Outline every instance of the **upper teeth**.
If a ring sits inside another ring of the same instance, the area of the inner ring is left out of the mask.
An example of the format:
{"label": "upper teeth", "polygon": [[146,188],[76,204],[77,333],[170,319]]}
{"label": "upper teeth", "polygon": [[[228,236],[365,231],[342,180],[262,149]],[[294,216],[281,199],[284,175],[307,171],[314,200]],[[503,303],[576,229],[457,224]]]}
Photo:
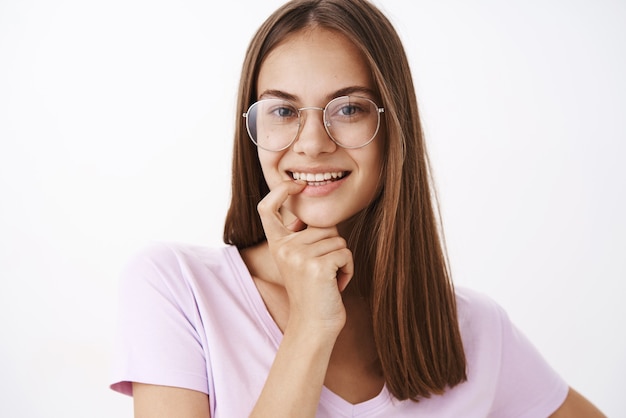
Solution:
{"label": "upper teeth", "polygon": [[302,180],[310,182],[318,182],[333,179],[341,178],[346,174],[343,172],[337,172],[315,173],[303,173],[293,172],[292,176],[294,180]]}

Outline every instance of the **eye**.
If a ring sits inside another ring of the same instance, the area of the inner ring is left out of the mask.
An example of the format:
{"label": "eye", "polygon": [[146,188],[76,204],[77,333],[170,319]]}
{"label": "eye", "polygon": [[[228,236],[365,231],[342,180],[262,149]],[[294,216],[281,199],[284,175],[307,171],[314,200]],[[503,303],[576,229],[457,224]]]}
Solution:
{"label": "eye", "polygon": [[299,116],[298,109],[290,102],[280,99],[266,99],[257,102],[257,106],[258,116],[262,121],[275,124],[289,124],[298,120]]}
{"label": "eye", "polygon": [[339,110],[338,108],[338,114],[342,116],[353,116],[359,112],[363,110],[356,105],[352,104],[342,106]]}
{"label": "eye", "polygon": [[297,112],[295,108],[288,106],[279,106],[281,107],[276,107],[274,110],[275,115],[281,118],[284,118],[297,117]]}
{"label": "eye", "polygon": [[371,111],[371,102],[367,99],[354,96],[348,97],[340,97],[330,102],[327,108],[327,114],[330,120],[345,123],[355,123],[368,116]]}

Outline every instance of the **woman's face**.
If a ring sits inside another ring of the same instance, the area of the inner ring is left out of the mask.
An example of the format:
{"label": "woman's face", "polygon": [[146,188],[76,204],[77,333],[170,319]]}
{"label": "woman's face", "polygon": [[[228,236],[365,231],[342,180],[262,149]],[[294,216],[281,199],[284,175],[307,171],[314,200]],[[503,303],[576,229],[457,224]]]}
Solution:
{"label": "woman's face", "polygon": [[[284,180],[294,181],[294,177],[308,179],[307,185],[301,193],[289,197],[283,206],[308,225],[319,227],[335,226],[348,219],[369,205],[379,190],[384,140],[382,126],[373,142],[361,148],[353,149],[342,148],[332,141],[324,128],[322,111],[313,109],[301,111],[303,124],[296,139],[287,149],[277,152],[267,151],[259,148],[258,153],[264,176],[270,190]],[[298,108],[309,107],[324,108],[330,100],[340,96],[350,95],[366,97],[381,105],[374,95],[374,85],[369,67],[359,50],[344,36],[324,29],[316,28],[301,31],[291,35],[268,54],[261,66],[257,82],[258,100],[272,98],[289,98]]]}

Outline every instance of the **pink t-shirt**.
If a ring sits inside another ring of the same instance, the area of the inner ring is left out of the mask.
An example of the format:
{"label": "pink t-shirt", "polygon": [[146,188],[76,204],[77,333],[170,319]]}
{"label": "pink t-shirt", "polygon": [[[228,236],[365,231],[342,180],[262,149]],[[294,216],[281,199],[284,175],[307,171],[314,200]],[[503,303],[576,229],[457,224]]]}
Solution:
{"label": "pink t-shirt", "polygon": [[[119,332],[112,373],[112,389],[132,395],[131,381],[192,389],[208,394],[212,418],[235,418],[248,416],[261,390],[282,338],[281,332],[269,314],[237,249],[231,246],[214,249],[180,244],[155,244],[134,257],[123,272],[120,290]],[[317,417],[420,417],[483,418],[487,417],[528,418],[547,417],[559,407],[567,395],[568,386],[510,321],[504,311],[489,298],[464,288],[456,288],[458,312],[468,368],[468,380],[438,396],[416,402],[396,400],[384,386],[380,395],[354,406],[324,387],[318,409]]]}

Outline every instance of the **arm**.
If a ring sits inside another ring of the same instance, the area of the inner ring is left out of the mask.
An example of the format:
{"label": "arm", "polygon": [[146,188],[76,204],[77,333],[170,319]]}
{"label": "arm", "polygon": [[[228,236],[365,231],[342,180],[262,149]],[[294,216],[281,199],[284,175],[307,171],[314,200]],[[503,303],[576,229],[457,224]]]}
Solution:
{"label": "arm", "polygon": [[[186,274],[175,274],[183,271],[181,263],[188,263],[179,259],[178,250],[169,245],[157,244],[148,247],[131,259],[125,267],[121,277],[119,308],[119,333],[113,367],[113,389],[132,396],[136,417],[209,417],[208,385],[204,352],[199,332],[200,326],[193,314],[197,305],[186,302],[193,299],[193,294],[190,290],[190,277]],[[152,385],[137,383],[137,381],[154,383]],[[190,260],[188,265],[197,262]]]}
{"label": "arm", "polygon": [[353,268],[352,254],[347,248],[345,240],[339,236],[336,228],[307,228],[303,230],[297,221],[288,227],[284,225],[279,210],[289,195],[301,192],[304,185],[288,181],[275,187],[260,203],[258,209],[266,233],[269,250],[278,272],[274,277],[265,278],[276,282],[285,288],[287,293],[289,314],[282,341],[262,391],[252,412],[251,417],[315,417],[331,354],[337,338],[346,321],[346,314],[340,293],[347,285],[352,276]]}
{"label": "arm", "polygon": [[208,395],[192,390],[173,387],[153,385],[137,383],[133,383],[133,391],[134,413],[135,418],[164,418],[168,417],[201,418],[210,418]]}
{"label": "arm", "polygon": [[549,417],[554,418],[605,418],[605,415],[590,402],[576,391],[570,388],[567,396],[563,404]]}
{"label": "arm", "polygon": [[313,331],[306,331],[305,327],[299,328],[290,321],[263,389],[250,417],[313,417],[316,413],[327,368],[332,350],[336,337],[331,334],[321,335]]}
{"label": "arm", "polygon": [[[314,416],[316,411],[328,363],[336,337],[333,332],[316,332],[306,326],[301,326],[291,319],[261,395],[251,416],[266,417]],[[134,418],[167,418],[171,417],[190,418],[210,418],[210,413],[208,396],[204,393],[188,389],[133,382]]]}
{"label": "arm", "polygon": [[[344,289],[352,275],[352,257],[343,239],[339,237],[336,228],[309,228],[302,230],[303,224],[290,225],[289,229],[283,225],[278,210],[290,193],[298,193],[303,188],[289,181],[287,186],[278,187],[265,198],[265,208],[259,208],[273,256],[281,273],[269,278],[287,290],[289,314],[284,330],[283,338],[263,388],[250,416],[279,418],[284,417],[311,417],[315,416],[329,361],[336,339],[345,323],[345,309],[342,302],[340,290]],[[157,417],[205,418],[210,416],[208,396],[201,392],[174,387],[133,383],[135,418]],[[242,388],[224,388],[236,392]]]}

